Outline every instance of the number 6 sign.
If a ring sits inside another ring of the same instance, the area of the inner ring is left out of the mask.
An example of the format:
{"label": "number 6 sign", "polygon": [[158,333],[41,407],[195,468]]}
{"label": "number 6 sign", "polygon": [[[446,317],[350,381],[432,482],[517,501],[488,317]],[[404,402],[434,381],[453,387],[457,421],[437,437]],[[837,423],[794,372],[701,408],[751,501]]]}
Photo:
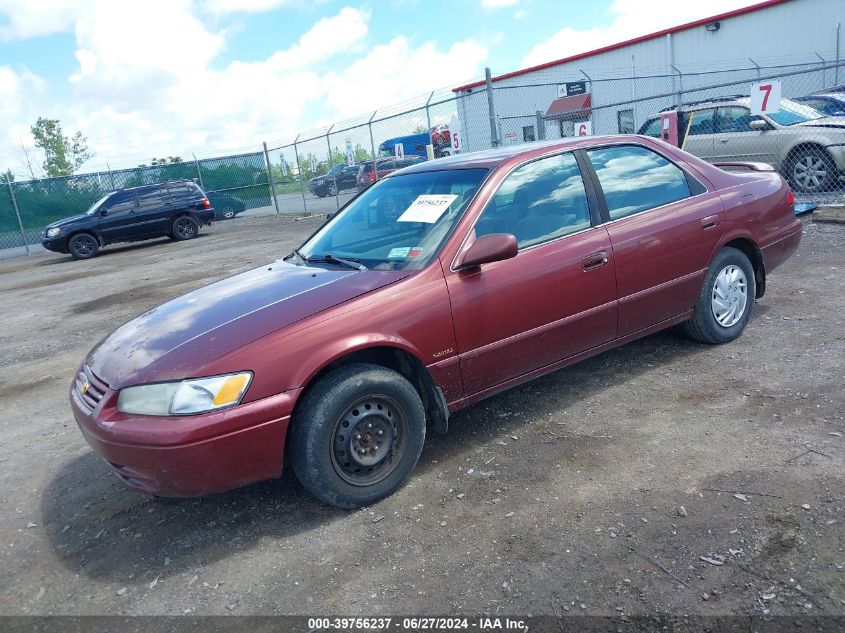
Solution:
{"label": "number 6 sign", "polygon": [[781,93],[781,84],[780,80],[775,79],[752,84],[750,98],[750,109],[752,115],[758,115],[776,112],[780,109]]}

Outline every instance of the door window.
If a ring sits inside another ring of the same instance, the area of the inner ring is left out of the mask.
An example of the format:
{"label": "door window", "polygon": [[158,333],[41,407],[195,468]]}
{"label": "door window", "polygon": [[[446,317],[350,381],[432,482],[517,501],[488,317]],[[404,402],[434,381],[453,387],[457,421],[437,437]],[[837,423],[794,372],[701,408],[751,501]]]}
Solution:
{"label": "door window", "polygon": [[587,150],[587,154],[597,174],[606,201],[611,221],[679,200],[691,196],[685,174],[682,170],[659,154],[642,146],[632,145],[624,145]]}
{"label": "door window", "polygon": [[110,216],[127,213],[135,210],[135,195],[133,191],[122,191],[114,194],[104,206]]}
{"label": "door window", "polygon": [[740,107],[726,107],[718,109],[718,128],[719,132],[747,132],[752,130],[749,126],[750,122],[761,117],[756,116],[752,116],[748,108]]}
{"label": "door window", "polygon": [[582,230],[590,226],[589,206],[581,174],[573,154],[567,153],[534,161],[517,168],[504,180],[478,220],[475,229],[477,236],[495,233],[509,233],[515,235],[520,249]]}
{"label": "door window", "polygon": [[689,124],[689,129],[688,133],[690,136],[695,135],[711,134],[715,133],[715,109],[706,109],[693,112],[689,115],[693,118]]}
{"label": "door window", "polygon": [[140,213],[160,209],[164,203],[163,198],[164,190],[157,187],[143,190],[139,190],[137,193],[138,201],[138,209]]}

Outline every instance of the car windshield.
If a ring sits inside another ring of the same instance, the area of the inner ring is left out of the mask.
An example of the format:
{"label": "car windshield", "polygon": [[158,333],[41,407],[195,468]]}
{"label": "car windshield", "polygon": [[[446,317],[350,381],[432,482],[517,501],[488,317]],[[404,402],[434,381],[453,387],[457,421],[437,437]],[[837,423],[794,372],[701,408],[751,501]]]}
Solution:
{"label": "car windshield", "polygon": [[486,169],[459,169],[395,175],[381,180],[356,198],[306,242],[298,251],[299,256],[309,260],[340,258],[357,262],[370,269],[381,270],[422,269],[434,258],[488,172]]}
{"label": "car windshield", "polygon": [[806,104],[802,104],[788,99],[782,99],[779,110],[773,113],[766,113],[769,117],[779,124],[784,126],[788,126],[824,117],[824,114]]}
{"label": "car windshield", "polygon": [[84,215],[91,215],[95,213],[111,194],[107,194],[94,203],[86,210]]}

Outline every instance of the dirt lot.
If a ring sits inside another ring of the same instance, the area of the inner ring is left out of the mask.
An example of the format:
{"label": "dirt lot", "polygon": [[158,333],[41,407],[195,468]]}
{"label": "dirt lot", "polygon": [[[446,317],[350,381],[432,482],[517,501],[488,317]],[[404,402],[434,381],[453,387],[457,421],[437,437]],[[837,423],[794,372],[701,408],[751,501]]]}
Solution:
{"label": "dirt lot", "polygon": [[159,242],[108,249],[97,259],[81,263],[53,254],[0,262],[0,358],[3,368],[0,390],[0,613],[5,614],[534,614],[738,614],[845,615],[845,291],[845,227],[807,223],[801,252],[774,274],[744,336],[733,344],[714,348],[692,343],[674,331],[658,334],[551,375],[454,415],[448,437],[430,435],[420,463],[408,486],[377,506],[350,513],[324,507],[306,495],[290,475],[242,490],[199,500],[159,501],[125,490],[85,444],[71,416],[65,392],[81,358],[103,335],[143,310],[190,289],[282,256],[318,223],[271,217],[218,224],[190,243]]}

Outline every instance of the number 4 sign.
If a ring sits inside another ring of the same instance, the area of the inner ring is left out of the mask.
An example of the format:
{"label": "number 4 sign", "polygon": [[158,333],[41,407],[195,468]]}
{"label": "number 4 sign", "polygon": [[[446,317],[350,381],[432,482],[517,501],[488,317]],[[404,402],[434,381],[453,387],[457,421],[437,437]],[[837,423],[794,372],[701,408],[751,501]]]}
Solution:
{"label": "number 4 sign", "polygon": [[776,112],[780,109],[781,93],[781,81],[774,79],[752,84],[750,97],[751,101],[750,105],[751,115],[757,115]]}

